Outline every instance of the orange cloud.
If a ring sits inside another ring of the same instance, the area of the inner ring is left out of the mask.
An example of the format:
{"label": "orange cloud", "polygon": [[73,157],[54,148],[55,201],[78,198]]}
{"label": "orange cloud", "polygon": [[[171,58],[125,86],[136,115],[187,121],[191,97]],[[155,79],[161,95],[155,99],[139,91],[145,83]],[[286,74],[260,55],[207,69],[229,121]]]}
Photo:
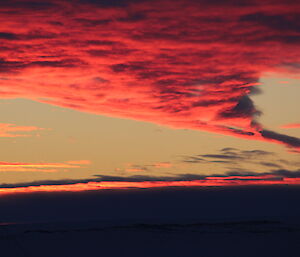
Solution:
{"label": "orange cloud", "polygon": [[300,2],[294,1],[264,1],[250,0],[242,5],[234,4],[235,1],[218,1],[217,5],[212,1],[178,0],[122,1],[122,7],[108,1],[78,1],[50,0],[48,6],[33,5],[27,2],[11,0],[8,4],[0,5],[0,34],[1,44],[0,67],[0,94],[2,98],[25,98],[86,112],[153,122],[175,128],[202,130],[254,140],[260,140],[282,144],[295,148],[300,148],[300,139],[266,130],[255,120],[260,114],[249,96],[257,91],[256,87],[261,76],[266,72],[282,72],[295,73],[299,71],[300,53],[299,19]]}
{"label": "orange cloud", "polygon": [[0,195],[8,194],[21,193],[46,192],[63,192],[61,191],[74,192],[110,189],[119,189],[142,188],[152,188],[175,187],[210,187],[237,186],[260,185],[300,185],[300,178],[294,178],[280,177],[272,175],[263,175],[259,176],[241,176],[219,177],[208,177],[204,179],[187,181],[188,180],[178,181],[141,181],[137,182],[127,181],[110,181],[78,183],[73,184],[51,185],[43,185],[8,188],[0,188]]}
{"label": "orange cloud", "polygon": [[35,163],[15,162],[0,162],[0,172],[5,172],[9,171],[16,172],[57,172],[61,170],[62,169],[66,169],[81,168],[80,164],[81,165],[86,165],[90,163],[89,161],[68,161],[70,162],[60,163]]}
{"label": "orange cloud", "polygon": [[126,168],[125,171],[128,172],[141,172],[145,171],[145,169],[139,168]]}
{"label": "orange cloud", "polygon": [[296,128],[300,128],[300,123],[289,123],[291,124],[286,124],[281,126],[281,128],[290,129]]}
{"label": "orange cloud", "polygon": [[89,160],[76,160],[74,161],[67,161],[66,163],[70,164],[81,165],[87,165],[91,164],[91,161]]}
{"label": "orange cloud", "polygon": [[14,124],[4,123],[0,123],[0,137],[27,137],[32,135],[26,134],[14,134],[14,132],[30,132],[34,131],[43,130],[43,128],[41,128],[34,126],[18,126]]}
{"label": "orange cloud", "polygon": [[168,168],[172,167],[172,164],[169,162],[159,162],[157,163],[156,163],[153,165],[157,168]]}
{"label": "orange cloud", "polygon": [[19,167],[0,167],[0,172],[40,172],[47,173],[58,172],[61,170],[57,169],[51,169],[44,167],[46,168],[35,168]]}

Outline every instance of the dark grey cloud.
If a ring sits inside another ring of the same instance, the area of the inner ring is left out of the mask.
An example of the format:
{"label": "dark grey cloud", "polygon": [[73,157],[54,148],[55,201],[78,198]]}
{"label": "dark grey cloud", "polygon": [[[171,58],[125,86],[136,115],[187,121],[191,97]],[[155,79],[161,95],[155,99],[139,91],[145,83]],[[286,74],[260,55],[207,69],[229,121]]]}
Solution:
{"label": "dark grey cloud", "polygon": [[26,187],[28,186],[49,185],[64,185],[80,183],[96,182],[107,181],[111,182],[115,181],[130,182],[157,181],[179,181],[185,179],[190,179],[193,177],[198,179],[202,179],[206,177],[202,175],[192,174],[183,174],[176,176],[152,176],[144,175],[120,176],[114,176],[98,174],[93,175],[94,178],[84,179],[77,179],[55,180],[49,180],[35,181],[27,183],[2,184],[0,184],[0,188]]}
{"label": "dark grey cloud", "polygon": [[[280,168],[282,167],[280,160],[274,159],[276,157],[275,153],[267,151],[257,149],[251,150],[240,150],[236,148],[227,147],[220,150],[219,153],[213,154],[204,154],[192,156],[183,156],[181,161],[185,163],[197,164],[214,163],[224,163],[236,165],[244,164],[249,163],[260,165],[267,167]],[[295,166],[296,164],[292,162],[287,162],[286,164],[291,166]]]}
{"label": "dark grey cloud", "polygon": [[0,32],[0,39],[4,40],[15,41],[27,41],[41,39],[53,39],[64,35],[59,35],[54,33],[36,30],[32,31],[28,32],[30,33],[23,34],[19,34],[8,32]]}
{"label": "dark grey cloud", "polygon": [[88,40],[84,42],[88,45],[105,46],[111,46],[120,45],[120,42],[116,41],[106,40]]}
{"label": "dark grey cloud", "polygon": [[24,68],[25,64],[24,62],[18,61],[9,61],[3,58],[0,58],[0,73],[8,73],[15,72],[20,69],[23,68]]}
{"label": "dark grey cloud", "polygon": [[207,161],[203,158],[196,156],[184,156],[182,160],[182,162],[189,163],[206,163]]}
{"label": "dark grey cloud", "polygon": [[[187,174],[178,174],[171,176],[151,176],[145,175],[121,176],[112,176],[97,174],[94,175],[94,178],[82,179],[51,180],[36,181],[25,183],[0,184],[0,188],[10,188],[23,187],[45,185],[67,185],[80,183],[97,182],[113,182],[115,181],[130,182],[161,181],[183,181],[200,180],[204,180],[208,177],[217,177],[221,179],[223,178],[227,180],[247,180],[247,181],[253,177],[252,181],[253,180],[261,180],[254,177],[256,176],[273,175],[275,177],[265,178],[267,180],[281,180],[284,178],[300,178],[300,169],[293,170],[283,169],[275,169],[268,172],[258,172],[246,171],[239,169],[241,170],[230,171],[224,174],[216,174],[208,175],[185,173]],[[235,175],[238,178],[234,178]],[[226,177],[230,176],[230,178]]]}
{"label": "dark grey cloud", "polygon": [[[98,57],[115,56],[124,56],[134,51],[134,49],[118,48],[120,49],[97,49],[87,50],[87,53],[91,55],[92,56]],[[118,66],[113,66],[112,68],[115,72],[119,72],[124,71],[130,67],[125,65],[125,66],[120,65]],[[131,67],[129,68],[133,68],[135,67]]]}
{"label": "dark grey cloud", "polygon": [[249,95],[258,95],[263,93],[262,89],[258,86],[253,86],[249,88],[250,92]]}
{"label": "dark grey cloud", "polygon": [[242,97],[241,97],[238,102],[233,108],[223,111],[219,114],[221,118],[222,117],[228,118],[233,117],[251,117],[256,116],[261,114],[261,112],[256,109],[253,102],[250,98],[250,97],[246,95]]}
{"label": "dark grey cloud", "polygon": [[[245,176],[245,178],[249,176],[252,177],[250,176],[270,175],[274,175],[275,177],[269,179],[276,179],[276,180],[284,178],[300,178],[300,169],[297,169],[293,170],[289,169],[277,168],[278,169],[273,169],[267,172],[257,172],[241,170],[228,171],[225,176]],[[218,174],[215,175],[218,176]]]}
{"label": "dark grey cloud", "polygon": [[300,139],[296,137],[289,136],[284,134],[282,134],[268,130],[263,130],[259,132],[261,133],[261,135],[265,138],[274,140],[287,145],[287,146],[294,147],[300,147]]}
{"label": "dark grey cloud", "polygon": [[152,63],[148,61],[140,61],[138,62],[134,62],[122,63],[111,65],[112,72],[113,71],[117,73],[124,72],[132,72],[148,70],[149,69],[148,64],[151,68]]}
{"label": "dark grey cloud", "polygon": [[229,152],[239,150],[237,148],[227,147],[223,148],[219,151],[224,152]]}
{"label": "dark grey cloud", "polygon": [[18,36],[16,34],[7,32],[0,32],[0,39],[13,40],[19,39],[18,38]]}
{"label": "dark grey cloud", "polygon": [[[69,68],[81,66],[84,66],[85,64],[82,60],[78,59],[72,59],[68,58],[68,59],[53,60],[35,61],[31,62],[11,61],[5,60],[7,59],[0,58],[0,73],[2,72],[4,73],[17,72],[23,69],[25,69],[29,67],[44,67],[65,68]],[[48,58],[50,57],[44,57],[45,58],[43,59]]]}
{"label": "dark grey cloud", "polygon": [[290,13],[288,16],[284,15],[276,14],[278,15],[268,15],[264,13],[260,12],[249,14],[240,17],[240,21],[245,22],[247,22],[256,23],[260,25],[265,26],[274,30],[280,31],[299,32],[300,30],[300,26],[299,15],[295,13]]}
{"label": "dark grey cloud", "polygon": [[66,68],[71,67],[78,67],[78,65],[82,65],[85,63],[79,59],[62,59],[64,60],[54,61],[37,61],[25,64],[25,67],[33,66],[46,67],[62,67]]}
{"label": "dark grey cloud", "polygon": [[77,0],[77,2],[85,4],[91,4],[99,6],[103,8],[107,8],[122,7],[126,7],[130,2],[134,2],[134,0]]}
{"label": "dark grey cloud", "polygon": [[249,155],[253,156],[253,155],[257,156],[266,155],[274,155],[274,153],[272,152],[261,150],[245,150],[240,152],[245,155]]}
{"label": "dark grey cloud", "polygon": [[54,8],[58,6],[54,1],[48,1],[30,0],[10,0],[8,1],[1,1],[0,6],[1,7],[12,7],[16,9],[16,11],[20,11],[23,9],[27,9],[35,11],[50,9]]}
{"label": "dark grey cloud", "polygon": [[[108,24],[113,20],[107,19],[94,19],[80,18],[76,18],[75,21],[85,26],[103,26]],[[91,41],[93,41],[92,39]]]}
{"label": "dark grey cloud", "polygon": [[146,12],[137,12],[135,13],[128,13],[128,15],[127,16],[123,18],[119,18],[118,21],[123,22],[138,22],[146,19],[147,17],[147,16]]}
{"label": "dark grey cloud", "polygon": [[273,169],[272,174],[283,176],[289,178],[299,178],[300,176],[300,169],[296,170],[291,170],[281,169],[277,169],[279,170],[274,170]]}
{"label": "dark grey cloud", "polygon": [[121,176],[113,176],[96,174],[95,173],[94,178],[84,179],[77,179],[55,180],[50,180],[36,181],[28,183],[1,184],[0,183],[0,188],[4,188],[25,187],[29,186],[48,185],[64,185],[80,183],[96,182],[107,181],[111,182],[115,181],[130,182],[157,181],[179,181],[183,179],[184,178],[188,179],[193,177],[198,179],[202,179],[205,177],[201,175],[187,174],[186,174],[175,176],[153,176],[141,175],[125,176],[127,177]]}
{"label": "dark grey cloud", "polygon": [[249,131],[245,131],[245,130],[232,127],[222,126],[225,128],[230,131],[235,133],[236,134],[250,136],[254,136],[254,132]]}
{"label": "dark grey cloud", "polygon": [[285,68],[292,69],[300,70],[300,63],[298,62],[285,62],[280,65],[281,66]]}
{"label": "dark grey cloud", "polygon": [[204,155],[200,155],[203,157],[208,158],[223,159],[234,159],[234,160],[238,159],[242,159],[244,158],[235,154],[233,155],[228,154],[224,155],[220,154],[206,154]]}
{"label": "dark grey cloud", "polygon": [[241,150],[234,148],[224,148],[219,151],[223,154],[210,154],[202,155],[200,156],[208,158],[227,159],[237,159],[242,160],[240,159],[257,158],[261,157],[263,158],[268,155],[274,155],[274,153],[272,152],[265,151],[256,149],[252,150]]}
{"label": "dark grey cloud", "polygon": [[278,168],[282,168],[282,166],[278,164],[271,162],[259,162],[259,164],[260,164],[267,167],[272,167],[275,168],[273,167]]}
{"label": "dark grey cloud", "polygon": [[202,106],[211,106],[216,105],[216,106],[223,103],[234,102],[238,101],[237,100],[237,98],[230,98],[232,99],[228,99],[224,100],[226,99],[214,100],[209,100],[208,102],[208,100],[196,102],[193,105],[193,107]]}

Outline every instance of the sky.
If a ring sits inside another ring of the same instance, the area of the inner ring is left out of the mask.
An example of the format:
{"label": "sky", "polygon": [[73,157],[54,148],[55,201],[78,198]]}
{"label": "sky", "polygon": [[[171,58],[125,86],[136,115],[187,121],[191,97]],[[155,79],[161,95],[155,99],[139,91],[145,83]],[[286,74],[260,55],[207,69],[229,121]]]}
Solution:
{"label": "sky", "polygon": [[12,0],[0,3],[0,139],[1,143],[0,178],[0,195],[29,192],[86,191],[90,190],[165,187],[215,187],[261,185],[300,185],[300,121],[299,117],[300,73],[300,3],[292,0],[198,1],[138,0],[56,0],[42,1]]}

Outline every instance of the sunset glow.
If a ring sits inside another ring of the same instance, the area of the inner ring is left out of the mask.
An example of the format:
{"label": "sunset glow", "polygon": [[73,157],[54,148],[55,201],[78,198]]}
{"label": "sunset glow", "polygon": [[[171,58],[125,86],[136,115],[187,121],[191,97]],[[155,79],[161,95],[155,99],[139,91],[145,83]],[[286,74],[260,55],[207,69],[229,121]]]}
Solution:
{"label": "sunset glow", "polygon": [[[25,98],[86,112],[152,122],[174,128],[202,130],[249,139],[269,141],[296,148],[300,147],[300,139],[265,129],[257,120],[260,112],[249,97],[259,83],[260,76],[267,72],[277,72],[294,73],[300,60],[298,37],[292,28],[280,32],[273,21],[273,17],[279,17],[287,22],[296,21],[297,14],[289,12],[300,9],[299,3],[288,3],[278,2],[274,4],[253,1],[253,6],[232,6],[230,15],[213,8],[208,2],[180,1],[145,1],[129,3],[125,10],[114,5],[107,7],[82,1],[69,2],[53,0],[49,8],[41,8],[38,13],[29,8],[24,11],[14,13],[14,5],[2,6],[0,36],[2,42],[0,91],[3,98]],[[193,15],[186,15],[192,11]],[[175,22],[172,17],[177,17]]]}
{"label": "sunset glow", "polygon": [[[297,184],[300,164],[299,104],[300,38],[300,3],[296,1],[265,0],[230,1],[158,0],[115,0],[49,0],[45,1],[11,0],[0,3],[0,135],[2,146],[0,169],[1,185],[16,185],[16,189],[1,189],[10,191],[31,190],[93,190],[107,188],[186,186],[223,186],[257,184]],[[96,177],[128,179],[132,176],[147,177],[152,180],[159,176],[163,181],[149,182],[91,181],[86,183],[70,185],[42,185],[20,189],[17,185],[24,183],[39,183],[43,181],[92,180]],[[281,179],[264,174],[289,174]],[[189,178],[181,181],[167,181],[171,177]],[[255,178],[242,177],[238,174],[255,174]],[[199,180],[200,175],[206,179]]]}
{"label": "sunset glow", "polygon": [[300,0],[0,0],[0,229],[0,257],[36,256],[41,257],[83,257],[87,256],[174,257],[216,256],[221,257],[294,257],[299,255],[300,221],[300,60]]}

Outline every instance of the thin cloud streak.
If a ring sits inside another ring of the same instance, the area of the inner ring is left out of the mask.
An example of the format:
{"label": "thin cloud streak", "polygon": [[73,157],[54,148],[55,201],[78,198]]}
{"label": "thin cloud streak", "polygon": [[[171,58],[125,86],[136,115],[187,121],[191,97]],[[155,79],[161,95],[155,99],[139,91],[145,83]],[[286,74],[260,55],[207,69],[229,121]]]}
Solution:
{"label": "thin cloud streak", "polygon": [[80,160],[76,161],[71,161],[63,163],[36,163],[16,162],[0,162],[0,172],[9,172],[7,171],[14,172],[57,172],[63,169],[67,169],[80,168],[83,166],[81,165],[86,165],[90,164],[90,162],[86,160]]}
{"label": "thin cloud streak", "polygon": [[30,132],[35,131],[44,130],[44,128],[40,128],[35,126],[18,126],[14,124],[6,123],[0,123],[0,137],[14,138],[15,137],[29,137],[33,135],[27,134],[18,134],[21,132]]}
{"label": "thin cloud streak", "polygon": [[290,123],[288,124],[282,125],[281,128],[288,129],[293,129],[300,128],[300,123]]}
{"label": "thin cloud streak", "polygon": [[227,167],[227,169],[232,170],[237,169],[241,169],[241,165],[246,165],[249,170],[249,165],[253,165],[262,167],[284,169],[299,168],[300,162],[296,160],[295,161],[291,161],[280,159],[280,156],[273,152],[256,149],[250,150],[242,150],[235,148],[231,148],[227,147],[220,150],[216,153],[212,154],[205,154],[186,156],[188,155],[182,156],[180,162],[193,165],[194,164],[200,164],[219,163],[223,165],[226,164],[230,164],[231,167]]}

